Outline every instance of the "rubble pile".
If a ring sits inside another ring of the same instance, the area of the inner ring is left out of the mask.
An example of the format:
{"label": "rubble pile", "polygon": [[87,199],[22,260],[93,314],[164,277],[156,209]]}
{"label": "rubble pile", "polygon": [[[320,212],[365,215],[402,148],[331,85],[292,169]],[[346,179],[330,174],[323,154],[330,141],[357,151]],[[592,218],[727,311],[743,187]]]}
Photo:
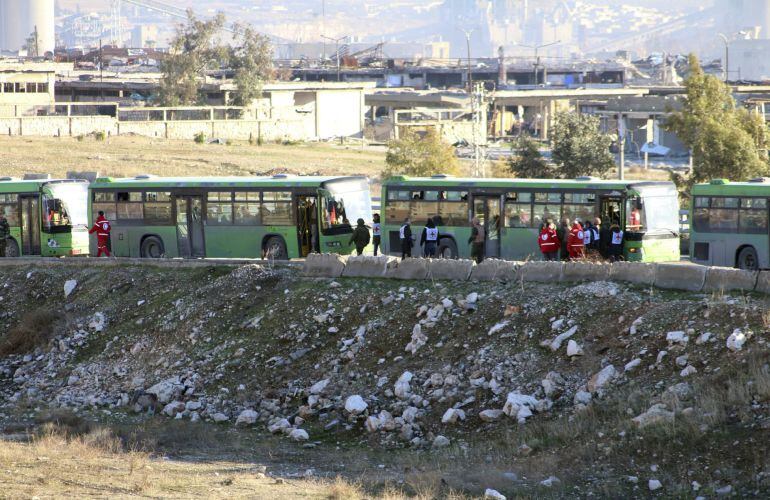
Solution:
{"label": "rubble pile", "polygon": [[[0,418],[23,408],[68,408],[118,419],[128,415],[207,422],[273,433],[307,447],[319,446],[327,433],[378,446],[435,450],[455,446],[465,449],[473,436],[521,431],[536,422],[573,421],[635,393],[620,415],[626,430],[613,446],[622,447],[625,434],[683,421],[706,430],[715,422],[709,408],[699,406],[696,391],[702,377],[718,375],[725,364],[745,363],[756,351],[766,349],[761,302],[724,296],[665,294],[651,295],[649,290],[602,282],[573,286],[432,282],[398,282],[379,280],[314,280],[297,278],[292,271],[249,266],[234,270],[219,268],[150,271],[145,268],[27,270],[10,268],[0,270],[1,302],[0,326],[7,332],[35,309],[48,308],[60,315],[47,342],[33,351],[0,357]],[[757,396],[754,422],[766,422],[770,405]],[[540,485],[554,488],[562,480],[549,474]],[[661,487],[650,478],[650,491]]]}

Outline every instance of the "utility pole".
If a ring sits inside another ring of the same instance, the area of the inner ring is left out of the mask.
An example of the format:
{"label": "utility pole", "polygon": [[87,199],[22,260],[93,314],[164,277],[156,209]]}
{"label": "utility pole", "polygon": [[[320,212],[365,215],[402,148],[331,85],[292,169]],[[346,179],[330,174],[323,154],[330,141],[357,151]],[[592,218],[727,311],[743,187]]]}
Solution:
{"label": "utility pole", "polygon": [[535,86],[539,85],[539,72],[540,60],[539,51],[540,49],[560,44],[561,42],[560,40],[546,44],[534,45],[516,44],[519,46],[526,48],[533,49],[535,61],[534,66],[534,84]]}
{"label": "utility pole", "polygon": [[460,28],[460,29],[464,34],[466,38],[467,52],[467,84],[468,94],[471,95],[474,90],[472,74],[471,61],[471,44],[470,46],[471,35],[474,30],[467,30]]}
{"label": "utility pole", "polygon": [[618,138],[620,158],[620,163],[618,175],[619,180],[624,180],[625,160],[625,132],[626,134],[625,119],[623,113],[618,113]]}
{"label": "utility pole", "polygon": [[472,136],[473,146],[473,177],[486,177],[486,132],[486,121],[484,120],[485,101],[483,83],[477,83],[471,95],[471,99],[473,122]]}
{"label": "utility pole", "polygon": [[347,36],[340,37],[335,39],[336,38],[329,37],[322,35],[323,39],[329,40],[335,43],[336,51],[337,80],[339,83],[341,80],[341,58],[340,54],[339,43],[347,38]]}

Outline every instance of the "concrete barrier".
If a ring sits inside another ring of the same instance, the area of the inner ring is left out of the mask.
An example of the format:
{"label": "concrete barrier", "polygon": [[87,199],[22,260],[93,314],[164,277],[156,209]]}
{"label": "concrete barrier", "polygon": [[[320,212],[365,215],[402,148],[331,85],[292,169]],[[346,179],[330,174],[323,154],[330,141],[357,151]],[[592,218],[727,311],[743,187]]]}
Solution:
{"label": "concrete barrier", "polygon": [[703,291],[708,292],[721,292],[735,290],[752,291],[756,288],[759,273],[754,271],[747,271],[733,268],[713,267],[707,268],[705,283],[704,282]]}
{"label": "concrete barrier", "polygon": [[458,280],[467,281],[471,274],[475,262],[471,260],[437,259],[431,259],[428,266],[429,272],[427,278],[437,280]]}
{"label": "concrete barrier", "polygon": [[654,285],[656,276],[657,264],[651,263],[639,263],[617,262],[610,265],[610,274],[609,279],[613,281],[619,281],[648,286]]}
{"label": "concrete barrier", "polygon": [[589,262],[568,262],[563,265],[561,277],[561,281],[568,282],[591,281],[608,281],[610,274],[610,266],[606,264]]}
{"label": "concrete barrier", "polygon": [[770,271],[760,271],[758,274],[757,281],[755,287],[755,291],[765,294],[770,294]]}
{"label": "concrete barrier", "polygon": [[694,292],[698,292],[702,290],[704,285],[708,268],[703,266],[689,264],[669,263],[662,263],[657,265],[655,281],[654,285],[659,288],[680,290]]}
{"label": "concrete barrier", "polygon": [[423,280],[427,278],[429,272],[428,263],[429,261],[425,259],[410,258],[402,260],[394,267],[387,270],[386,275],[387,278],[403,280]]}
{"label": "concrete barrier", "polygon": [[560,262],[534,261],[523,264],[519,269],[518,275],[521,280],[525,282],[560,282],[564,264]]}
{"label": "concrete barrier", "polygon": [[336,278],[341,276],[345,268],[345,262],[342,256],[334,254],[310,254],[306,259],[303,269],[303,275],[308,277],[327,278]]}
{"label": "concrete barrier", "polygon": [[386,256],[351,256],[346,259],[344,270],[342,274],[343,277],[357,277],[382,278],[386,276],[388,269],[396,267],[397,263],[395,258]]}
{"label": "concrete barrier", "polygon": [[486,259],[480,265],[473,266],[470,278],[471,281],[512,281],[516,279],[518,264],[517,262],[494,259]]}

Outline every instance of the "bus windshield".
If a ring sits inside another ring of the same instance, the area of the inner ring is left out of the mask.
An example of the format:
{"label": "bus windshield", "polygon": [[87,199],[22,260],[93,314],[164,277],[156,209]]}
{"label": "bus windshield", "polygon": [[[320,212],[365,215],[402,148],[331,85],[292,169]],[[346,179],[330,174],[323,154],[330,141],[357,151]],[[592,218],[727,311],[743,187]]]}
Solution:
{"label": "bus windshield", "polygon": [[669,232],[678,233],[679,223],[679,205],[676,195],[671,196],[651,196],[642,198],[642,214],[641,221],[645,232],[660,232],[664,231]]}
{"label": "bus windshield", "polygon": [[43,226],[48,231],[64,231],[77,226],[89,226],[87,211],[87,185],[83,183],[64,183],[62,184],[53,184],[47,187],[43,194]]}
{"label": "bus windshield", "polygon": [[336,228],[350,228],[359,218],[368,223],[372,220],[371,200],[368,181],[354,179],[327,183],[321,191],[322,225],[324,230]]}

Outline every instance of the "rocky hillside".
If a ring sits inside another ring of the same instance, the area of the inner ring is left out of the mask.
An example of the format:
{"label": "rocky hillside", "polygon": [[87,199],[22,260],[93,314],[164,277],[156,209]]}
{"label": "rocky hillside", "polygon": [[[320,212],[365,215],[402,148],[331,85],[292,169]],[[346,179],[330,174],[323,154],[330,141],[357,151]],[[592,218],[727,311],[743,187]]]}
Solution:
{"label": "rocky hillside", "polygon": [[413,471],[440,476],[442,484],[474,494],[532,495],[573,496],[665,496],[764,495],[770,490],[769,444],[770,412],[770,369],[767,346],[769,319],[764,296],[694,295],[602,282],[571,286],[497,283],[405,282],[382,280],[308,280],[287,269],[204,267],[181,269],[55,266],[0,268],[0,421],[8,424],[26,421],[51,408],[64,408],[108,423],[182,420],[278,440],[302,454],[345,452],[345,457],[365,456],[397,482]]}

